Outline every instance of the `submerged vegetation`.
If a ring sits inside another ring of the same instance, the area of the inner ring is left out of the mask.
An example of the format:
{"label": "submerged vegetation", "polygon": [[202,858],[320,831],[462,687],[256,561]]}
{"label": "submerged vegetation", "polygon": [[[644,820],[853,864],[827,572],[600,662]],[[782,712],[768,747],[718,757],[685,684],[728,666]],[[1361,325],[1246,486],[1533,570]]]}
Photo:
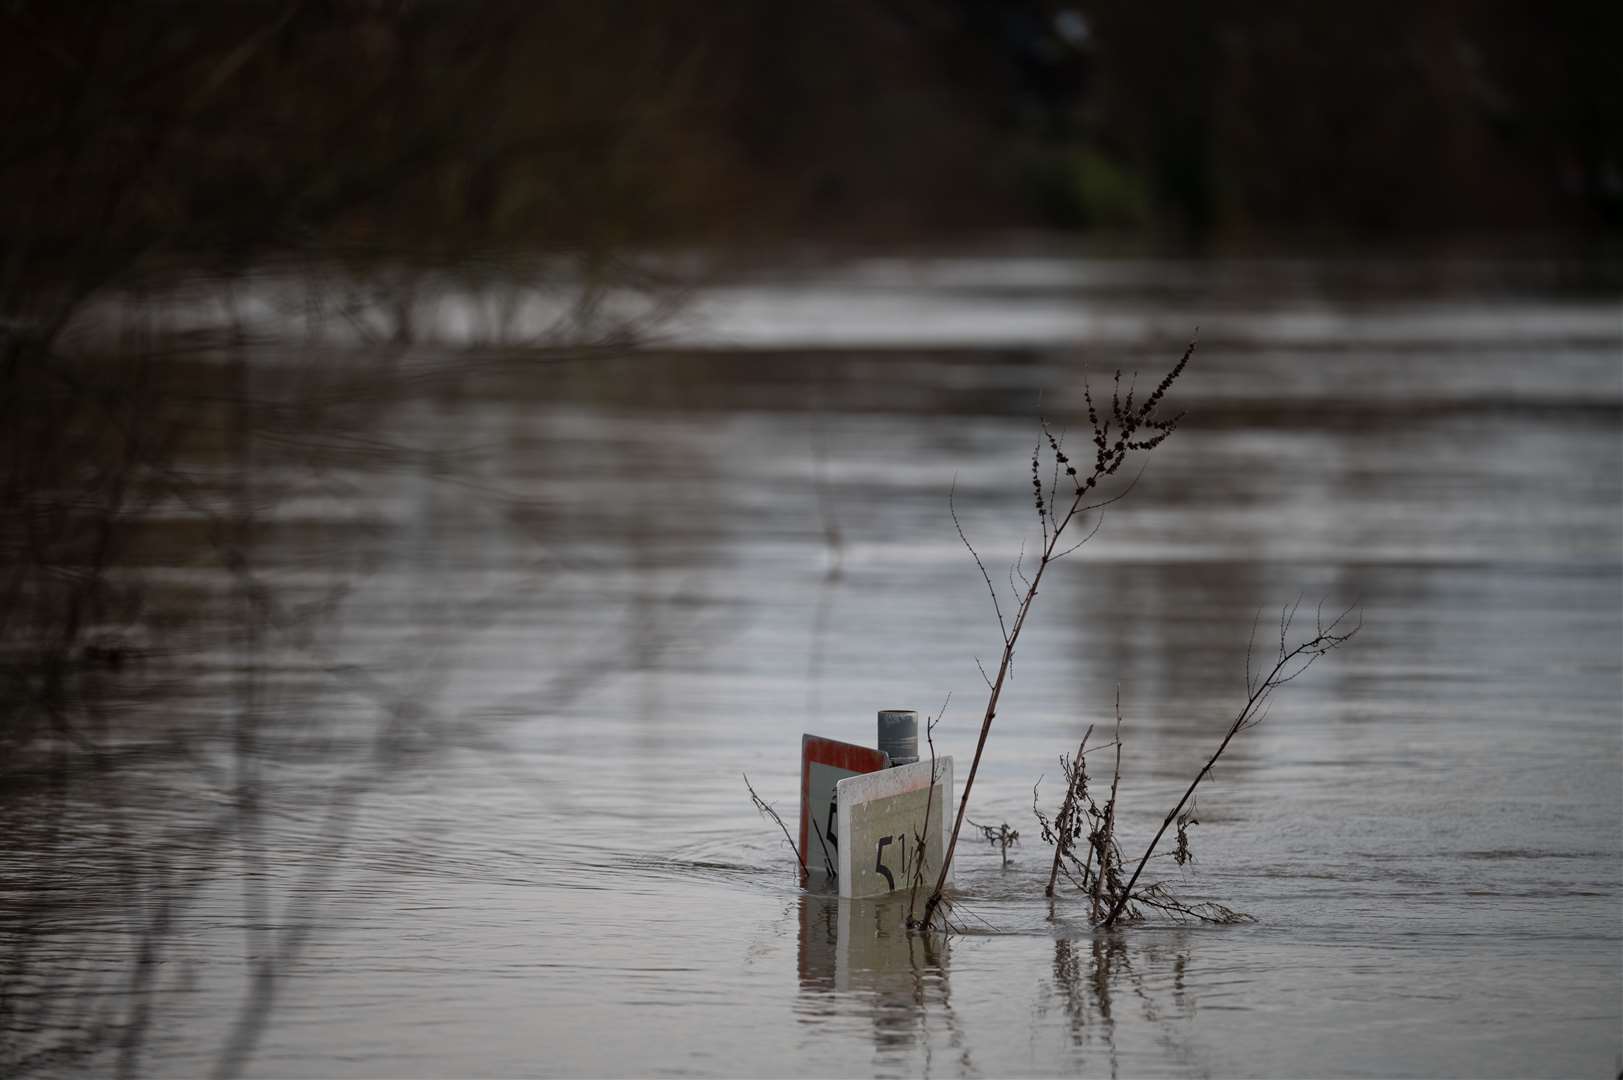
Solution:
{"label": "submerged vegetation", "polygon": [[[1250,918],[1218,902],[1185,903],[1163,882],[1138,883],[1168,829],[1176,825],[1174,851],[1166,853],[1180,868],[1193,860],[1189,829],[1196,824],[1194,794],[1237,734],[1259,723],[1274,692],[1303,673],[1317,659],[1350,640],[1357,632],[1348,608],[1327,622],[1320,604],[1311,636],[1290,640],[1300,601],[1280,612],[1277,655],[1267,670],[1252,671],[1252,651],[1247,651],[1246,700],[1219,743],[1167,816],[1129,873],[1118,839],[1118,802],[1122,744],[1119,688],[1113,741],[1093,749],[1115,748],[1115,761],[1108,794],[1101,803],[1090,786],[1086,757],[1091,724],[1073,757],[1060,759],[1067,788],[1052,819],[1041,809],[1035,787],[1032,805],[1044,839],[1055,848],[1044,896],[1055,900],[1057,879],[1062,873],[1088,900],[1090,921],[1102,927],[1142,919],[1145,907],[1176,918],[1227,924]],[[1137,398],[1136,380],[1115,372],[1109,406],[1096,405],[1090,388],[1084,383],[1084,399],[1092,435],[1093,463],[1080,470],[1045,421],[1030,460],[1034,503],[1042,544],[1037,564],[1028,576],[1022,558],[1009,573],[1025,585],[1010,620],[1005,621],[997,587],[953,513],[959,536],[970,552],[988,588],[1004,644],[995,679],[987,679],[989,694],[971,767],[959,802],[958,815],[937,884],[917,926],[927,930],[944,899],[944,886],[960,827],[965,821],[973,782],[1012,666],[1020,633],[1025,628],[1046,569],[1090,540],[1101,523],[1075,541],[1061,539],[1073,522],[1126,496],[1136,479],[1106,498],[1095,493],[1132,455],[1153,452],[1174,430],[1181,414],[1162,416],[1161,403],[1185,369],[1196,347],[1192,341],[1176,364],[1144,398]],[[998,842],[1000,831],[977,825],[989,841]],[[1006,863],[1007,825],[1001,832]]]}
{"label": "submerged vegetation", "polygon": [[[1114,736],[1110,742],[1089,747],[1094,728],[1090,724],[1073,756],[1059,759],[1066,783],[1062,800],[1052,816],[1044,811],[1035,785],[1032,806],[1044,841],[1055,849],[1043,896],[1057,901],[1061,876],[1087,899],[1089,920],[1100,928],[1144,919],[1146,908],[1176,919],[1230,924],[1251,918],[1217,901],[1185,902],[1164,881],[1140,881],[1152,858],[1170,858],[1180,868],[1194,861],[1190,830],[1197,825],[1195,792],[1239,733],[1260,723],[1275,692],[1304,673],[1318,659],[1349,641],[1360,629],[1351,607],[1326,620],[1322,603],[1315,609],[1312,633],[1291,638],[1300,610],[1300,599],[1279,612],[1277,649],[1269,665],[1254,668],[1255,621],[1246,656],[1246,698],[1215,748],[1172,807],[1136,862],[1129,863],[1120,846],[1118,808],[1123,743],[1120,692],[1116,695]],[[995,826],[970,820],[966,811],[1003,693],[1011,677],[1016,651],[1049,567],[1085,545],[1101,527],[1098,512],[1130,494],[1138,474],[1107,494],[1104,489],[1131,459],[1141,460],[1174,433],[1182,413],[1165,413],[1163,404],[1197,349],[1192,340],[1172,368],[1141,398],[1135,377],[1114,373],[1109,401],[1096,401],[1086,382],[1082,391],[1091,434],[1092,460],[1073,457],[1045,420],[1031,457],[1032,503],[1041,531],[1039,553],[1029,572],[1023,555],[1009,571],[1009,584],[1022,583],[1008,618],[990,572],[965,533],[949,498],[952,520],[989,591],[1003,646],[994,676],[981,669],[988,693],[975,750],[935,881],[917,918],[913,914],[923,879],[925,835],[917,831],[907,921],[918,932],[951,925],[944,913],[953,906],[944,888],[960,834],[966,823],[999,851],[1004,868],[1020,834],[1005,822]],[[1107,748],[1115,751],[1108,793],[1102,800],[1091,782],[1086,755]],[[793,841],[778,814],[757,795],[744,778],[756,809],[776,822],[793,849]],[[936,762],[934,732],[940,713],[925,725],[931,763]],[[1172,851],[1158,851],[1169,828],[1174,834]],[[1087,533],[1075,534],[1089,515],[1095,516]]]}
{"label": "submerged vegetation", "polygon": [[[1252,673],[1252,651],[1248,647],[1246,679],[1247,698],[1214,751],[1167,814],[1128,876],[1117,837],[1117,802],[1122,744],[1119,690],[1116,707],[1115,747],[1116,763],[1107,800],[1102,808],[1090,792],[1086,763],[1091,725],[1073,758],[1060,758],[1067,784],[1064,798],[1052,821],[1044,814],[1033,789],[1033,810],[1041,826],[1044,839],[1055,847],[1053,867],[1044,895],[1054,899],[1056,878],[1061,872],[1088,898],[1090,922],[1103,927],[1144,918],[1140,905],[1176,918],[1218,923],[1249,921],[1250,917],[1217,902],[1186,903],[1164,882],[1138,883],[1151,858],[1168,857],[1180,868],[1195,860],[1188,830],[1197,824],[1195,793],[1237,734],[1260,723],[1273,692],[1305,672],[1314,661],[1349,641],[1360,629],[1348,608],[1326,623],[1321,606],[1316,612],[1313,635],[1292,642],[1288,639],[1300,607],[1299,602],[1282,609],[1279,620],[1278,651],[1269,670]],[[1169,828],[1175,828],[1174,850],[1157,854],[1157,849]]]}
{"label": "submerged vegetation", "polygon": [[1101,487],[1115,477],[1129,460],[1152,451],[1174,432],[1181,414],[1163,414],[1162,405],[1169,391],[1184,371],[1197,346],[1191,341],[1178,361],[1148,393],[1139,398],[1135,379],[1130,378],[1124,388],[1120,370],[1115,374],[1109,403],[1095,403],[1090,386],[1083,385],[1093,451],[1091,465],[1084,457],[1073,460],[1045,422],[1031,458],[1033,501],[1042,539],[1038,557],[1028,576],[1022,558],[1010,573],[1025,585],[1011,616],[1006,620],[997,587],[964,531],[954,508],[952,516],[959,536],[976,563],[989,592],[1002,639],[1002,650],[994,678],[981,671],[989,692],[974,753],[938,877],[917,925],[929,930],[943,901],[947,877],[1001,695],[1010,677],[1017,646],[1036,600],[1044,576],[1051,566],[1077,550],[1093,536],[1093,530],[1077,538],[1069,529],[1128,494],[1133,483],[1110,495],[1101,494]]}
{"label": "submerged vegetation", "polygon": [[1289,639],[1299,608],[1299,601],[1280,611],[1277,657],[1265,672],[1252,673],[1250,649],[1247,655],[1246,684],[1248,696],[1213,753],[1192,780],[1175,806],[1168,812],[1125,884],[1114,890],[1109,910],[1100,921],[1107,927],[1127,913],[1131,917],[1131,905],[1136,902],[1176,914],[1188,915],[1211,921],[1233,921],[1241,916],[1220,905],[1185,906],[1157,882],[1135,892],[1139,879],[1169,827],[1177,826],[1177,844],[1172,856],[1180,867],[1192,859],[1187,828],[1197,823],[1193,816],[1195,792],[1237,734],[1260,723],[1274,691],[1304,673],[1317,659],[1346,643],[1358,632],[1362,622],[1349,623],[1354,609],[1345,609],[1326,623],[1321,605],[1316,609],[1313,635],[1292,644]]}
{"label": "submerged vegetation", "polygon": [[[1101,805],[1091,786],[1086,762],[1093,725],[1086,730],[1074,756],[1060,760],[1067,787],[1052,819],[1041,808],[1035,786],[1032,805],[1044,840],[1055,848],[1044,895],[1053,901],[1061,873],[1088,900],[1090,921],[1102,927],[1142,919],[1145,907],[1176,918],[1221,923],[1246,921],[1249,917],[1217,902],[1186,903],[1161,881],[1138,884],[1168,829],[1175,825],[1175,850],[1165,853],[1181,868],[1194,859],[1188,830],[1196,824],[1194,794],[1237,734],[1259,723],[1274,692],[1303,673],[1317,659],[1350,640],[1358,631],[1350,608],[1326,622],[1321,604],[1316,611],[1313,634],[1292,642],[1290,637],[1301,601],[1280,611],[1277,654],[1266,670],[1252,671],[1252,649],[1246,653],[1246,699],[1213,752],[1167,815],[1129,873],[1118,839],[1118,802],[1122,748],[1120,693],[1115,702],[1116,721],[1113,740],[1092,750],[1115,749],[1109,792]],[[1015,655],[1016,647],[1049,566],[1091,540],[1100,523],[1074,543],[1060,541],[1073,522],[1126,496],[1137,479],[1106,498],[1094,494],[1134,454],[1149,454],[1173,432],[1181,415],[1161,416],[1161,404],[1196,350],[1192,341],[1174,366],[1145,398],[1137,399],[1135,378],[1129,378],[1124,392],[1122,372],[1115,372],[1108,410],[1095,404],[1090,387],[1083,385],[1094,453],[1092,465],[1081,471],[1045,422],[1031,458],[1033,502],[1041,534],[1040,558],[1029,577],[1021,559],[1009,573],[1025,585],[1010,621],[1005,620],[998,592],[985,565],[953,515],[960,538],[970,552],[989,590],[1004,646],[995,679],[987,679],[989,694],[975,752],[940,877],[917,926],[925,930],[944,901],[943,888],[960,826],[965,822],[971,790]],[[988,841],[1002,844],[1005,862],[1010,830],[979,826]]]}
{"label": "submerged vegetation", "polygon": [[978,829],[988,844],[999,850],[1002,866],[1008,868],[1008,847],[1018,845],[1020,837],[1018,830],[1014,829],[1005,821],[995,826],[988,824],[976,822],[971,819],[969,823],[972,828]]}

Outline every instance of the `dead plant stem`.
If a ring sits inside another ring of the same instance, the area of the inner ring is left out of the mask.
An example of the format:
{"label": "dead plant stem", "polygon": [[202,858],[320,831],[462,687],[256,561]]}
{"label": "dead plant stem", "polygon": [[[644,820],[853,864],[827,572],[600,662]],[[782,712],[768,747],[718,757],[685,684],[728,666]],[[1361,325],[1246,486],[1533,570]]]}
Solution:
{"label": "dead plant stem", "polygon": [[[1178,802],[1168,813],[1140,859],[1125,888],[1121,890],[1101,925],[1110,927],[1130,901],[1133,889],[1161,839],[1189,801],[1196,789],[1211,771],[1234,737],[1257,718],[1258,711],[1275,689],[1299,675],[1313,660],[1343,643],[1357,633],[1358,626],[1337,634],[1336,629],[1352,610],[1345,611],[1327,627],[1320,626],[1315,637],[1286,651],[1284,637],[1295,608],[1291,606],[1281,619],[1281,644],[1278,660],[1267,676],[1253,686],[1248,686],[1248,698],[1215,750],[1187,787]],[[1306,657],[1298,669],[1287,674],[1287,668]]]}
{"label": "dead plant stem", "polygon": [[805,860],[783,821],[776,811],[758,795],[748,779],[747,774],[742,774],[751,798],[756,807],[764,816],[768,816],[779,826],[796,857],[802,876],[808,872]]}
{"label": "dead plant stem", "polygon": [[[1050,877],[1045,890],[1045,896],[1051,899],[1055,896],[1055,886],[1057,877],[1065,851],[1065,844],[1058,841],[1055,845],[1055,852]],[[1068,783],[1066,793],[1056,822],[1067,820],[1074,801],[1075,785]],[[1081,763],[1086,752],[1086,745],[1094,726],[1090,724],[1084,733],[1077,752],[1077,762]]]}
{"label": "dead plant stem", "polygon": [[[1100,417],[1090,390],[1084,386],[1096,455],[1091,471],[1084,480],[1044,423],[1043,429],[1058,465],[1063,465],[1074,488],[1073,499],[1062,516],[1055,512],[1056,488],[1044,490],[1037,467],[1042,442],[1033,458],[1035,501],[1043,537],[1042,555],[1013,619],[1003,635],[1004,646],[995,679],[989,684],[989,696],[971,765],[934,889],[927,901],[920,924],[927,929],[942,898],[971,793],[1002,691],[1008,678],[1017,642],[1031,611],[1045,573],[1052,564],[1086,542],[1091,532],[1076,544],[1062,550],[1058,547],[1065,530],[1076,517],[1124,498],[1136,483],[1136,478],[1116,495],[1091,503],[1087,501],[1100,483],[1116,473],[1132,451],[1151,451],[1174,430],[1178,417],[1160,420],[1155,413],[1166,392],[1182,372],[1194,350],[1193,341],[1152,394],[1135,406],[1131,387],[1123,400],[1118,370],[1107,416]],[[959,525],[959,535],[972,554],[997,602],[985,567]],[[1004,621],[998,608],[1000,630]]]}
{"label": "dead plant stem", "polygon": [[[1097,920],[1100,903],[1100,895],[1105,885],[1105,869],[1109,865],[1110,849],[1115,846],[1115,813],[1119,783],[1121,756],[1121,737],[1120,684],[1116,686],[1115,707],[1116,717],[1115,740],[1115,759],[1111,790],[1106,806],[1103,825],[1100,830],[1103,838],[1099,845],[1100,872],[1095,875],[1091,900],[1092,915]],[[1119,854],[1115,862],[1119,868]]]}

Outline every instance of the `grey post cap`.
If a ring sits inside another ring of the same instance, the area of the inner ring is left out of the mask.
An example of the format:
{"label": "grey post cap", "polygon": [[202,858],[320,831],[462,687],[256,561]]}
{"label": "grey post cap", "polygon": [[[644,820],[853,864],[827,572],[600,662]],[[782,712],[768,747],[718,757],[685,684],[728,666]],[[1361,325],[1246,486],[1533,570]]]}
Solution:
{"label": "grey post cap", "polygon": [[893,710],[879,710],[878,715],[878,748],[889,755],[892,767],[919,761],[918,746],[918,714],[916,710],[897,709]]}

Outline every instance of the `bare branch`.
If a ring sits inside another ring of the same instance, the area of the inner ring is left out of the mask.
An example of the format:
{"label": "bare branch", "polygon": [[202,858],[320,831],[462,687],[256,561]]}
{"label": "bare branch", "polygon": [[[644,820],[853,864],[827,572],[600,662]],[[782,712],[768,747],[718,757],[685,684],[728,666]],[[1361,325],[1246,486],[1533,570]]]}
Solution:
{"label": "bare branch", "polygon": [[[1350,640],[1361,629],[1361,624],[1345,631],[1327,630],[1292,647],[1286,647],[1288,630],[1301,598],[1281,610],[1281,654],[1275,665],[1250,692],[1246,701],[1231,723],[1219,745],[1191,782],[1178,802],[1167,815],[1139,861],[1130,880],[1103,921],[1107,927],[1118,919],[1127,905],[1134,886],[1165,832],[1177,819],[1191,799],[1197,787],[1209,774],[1236,734],[1258,722],[1262,706],[1278,687],[1302,674],[1313,661]],[[1345,613],[1331,627],[1339,625]],[[1292,670],[1298,660],[1304,661]]]}
{"label": "bare branch", "polygon": [[1245,658],[1245,687],[1248,698],[1252,691],[1252,659],[1255,642],[1256,629],[1260,621],[1261,607],[1259,606],[1256,611],[1248,640]]}
{"label": "bare branch", "polygon": [[1016,562],[1011,568],[1009,579],[1011,590],[1017,604],[1022,594],[1019,589],[1015,587],[1013,579],[1017,573],[1028,589],[1032,583],[1023,570],[1023,559],[1026,542],[1022,539]]}
{"label": "bare branch", "polygon": [[955,509],[956,473],[949,494],[949,510],[960,539],[971,554],[987,585],[995,610],[1004,642],[1007,647],[1010,640],[1008,632],[996,593],[984,564],[965,534]]}
{"label": "bare branch", "polygon": [[802,874],[807,872],[806,863],[783,821],[776,811],[758,795],[748,779],[747,774],[742,774],[752,800],[758,812],[774,821],[779,827],[794,853]]}
{"label": "bare branch", "polygon": [[984,682],[990,690],[994,688],[992,681],[978,657],[976,657],[975,662]]}
{"label": "bare branch", "polygon": [[1104,518],[1101,514],[1093,528],[1080,540],[1076,543],[1054,555],[1051,561],[1055,561],[1069,555],[1092,539],[1102,526]]}

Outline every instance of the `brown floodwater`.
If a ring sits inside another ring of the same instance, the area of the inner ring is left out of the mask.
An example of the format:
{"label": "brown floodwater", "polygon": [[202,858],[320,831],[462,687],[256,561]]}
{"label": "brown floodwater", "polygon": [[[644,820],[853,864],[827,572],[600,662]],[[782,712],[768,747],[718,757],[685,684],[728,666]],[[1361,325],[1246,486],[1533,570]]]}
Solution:
{"label": "brown floodwater", "polygon": [[[65,999],[15,1036],[26,1050],[102,1015],[140,1021],[87,1055],[26,1057],[28,1076],[119,1071],[159,1076],[982,1075],[1615,1076],[1623,1065],[1623,306],[1615,282],[1580,264],[1499,260],[1179,261],[1043,257],[871,259],[757,273],[697,291],[643,348],[571,356],[490,349],[467,297],[441,296],[370,387],[364,409],[257,428],[251,444],[254,600],[196,550],[187,506],[148,506],[143,555],[121,570],[163,609],[221,596],[221,613],[186,628],[188,647],[129,675],[116,782],[88,769],[64,790],[19,789],[5,798],[4,919],[17,984]],[[782,835],[752,810],[741,772],[793,822],[802,731],[872,744],[878,708],[947,709],[935,739],[965,776],[1000,639],[984,582],[953,528],[947,496],[1000,588],[1036,533],[1027,486],[1039,411],[1059,429],[1085,427],[1082,385],[1120,368],[1158,378],[1198,324],[1201,347],[1171,396],[1187,418],[1088,544],[1052,571],[1025,632],[969,811],[1022,834],[1008,855],[967,837],[957,867],[958,934],[907,936],[895,902],[847,903],[799,889]],[[1255,917],[1238,927],[1148,923],[1096,933],[1079,898],[1042,899],[1049,863],[1030,805],[1059,801],[1059,757],[1122,702],[1122,842],[1138,851],[1243,702],[1247,636],[1298,599],[1361,609],[1361,634],[1282,691],[1262,724],[1239,738],[1199,794],[1194,863],[1153,871],[1190,898],[1218,900]],[[283,340],[253,354],[267,395],[306,356]],[[319,365],[363,371],[368,355],[326,340]],[[268,300],[255,310],[262,333],[283,318]],[[198,475],[220,465],[199,443]],[[227,615],[261,615],[250,634]]]}

